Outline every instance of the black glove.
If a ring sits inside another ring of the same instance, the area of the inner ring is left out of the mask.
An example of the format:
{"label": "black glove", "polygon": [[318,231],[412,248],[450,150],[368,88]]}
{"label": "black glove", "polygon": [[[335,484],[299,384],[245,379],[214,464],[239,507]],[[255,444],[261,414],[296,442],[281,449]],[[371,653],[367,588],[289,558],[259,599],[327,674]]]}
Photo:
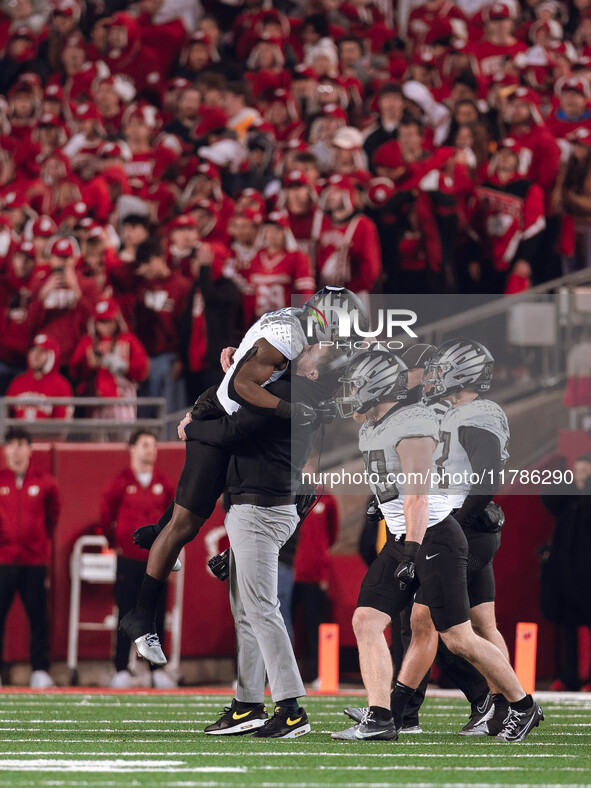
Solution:
{"label": "black glove", "polygon": [[333,399],[325,402],[320,402],[315,408],[315,410],[318,422],[322,424],[329,424],[336,420],[338,416],[338,412],[336,404]]}
{"label": "black glove", "polygon": [[379,506],[379,504],[376,498],[373,496],[368,505],[367,510],[367,522],[376,528],[378,526],[380,521],[384,518]]}
{"label": "black glove", "polygon": [[415,575],[415,561],[408,560],[399,565],[395,573],[395,577],[398,578],[400,590],[404,590],[413,582]]}
{"label": "black glove", "polygon": [[399,582],[400,590],[404,591],[414,580],[415,576],[415,568],[416,558],[420,547],[419,543],[412,541],[406,541],[404,548],[404,559],[397,568],[395,575]]}
{"label": "black glove", "polygon": [[501,531],[505,522],[505,515],[501,507],[493,501],[490,501],[484,509],[477,513],[457,520],[463,528],[468,527],[480,532],[489,533],[496,533]]}
{"label": "black glove", "polygon": [[302,523],[321,496],[318,496],[317,491],[315,486],[301,484],[296,493],[296,508],[300,523]]}
{"label": "black glove", "polygon": [[305,403],[298,402],[292,405],[291,414],[293,422],[298,426],[304,427],[313,425],[317,420],[317,415],[315,409],[311,406]]}
{"label": "black glove", "polygon": [[229,576],[229,548],[221,553],[214,556],[208,560],[208,566],[213,574],[221,581],[225,581]]}
{"label": "black glove", "polygon": [[150,550],[154,542],[162,529],[158,524],[150,524],[136,529],[133,534],[133,543],[143,549]]}

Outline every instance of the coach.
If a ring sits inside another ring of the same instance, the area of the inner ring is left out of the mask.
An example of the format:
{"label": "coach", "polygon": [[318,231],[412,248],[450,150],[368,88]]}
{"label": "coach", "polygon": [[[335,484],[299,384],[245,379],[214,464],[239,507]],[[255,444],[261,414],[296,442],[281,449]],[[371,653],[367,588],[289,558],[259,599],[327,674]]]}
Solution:
{"label": "coach", "polygon": [[[298,521],[294,493],[317,432],[318,424],[293,430],[289,420],[256,414],[243,407],[235,415],[212,421],[183,421],[186,440],[196,440],[232,452],[226,481],[231,507],[225,520],[230,543],[230,598],[237,638],[238,676],[236,696],[226,714],[205,730],[210,734],[232,734],[256,731],[254,735],[263,738],[295,738],[309,732],[310,727],[306,713],[297,700],[305,691],[285,624],[281,615],[277,592],[279,550],[295,531]],[[290,380],[286,375],[268,387],[269,392],[284,400],[304,401],[317,405],[317,384],[296,375]],[[264,705],[265,673],[276,706],[274,715],[268,720]]]}

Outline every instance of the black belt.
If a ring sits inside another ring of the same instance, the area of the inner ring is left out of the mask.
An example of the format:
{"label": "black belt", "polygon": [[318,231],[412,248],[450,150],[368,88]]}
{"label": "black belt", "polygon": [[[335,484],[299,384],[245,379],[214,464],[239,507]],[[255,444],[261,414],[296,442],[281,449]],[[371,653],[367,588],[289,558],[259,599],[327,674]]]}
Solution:
{"label": "black belt", "polygon": [[244,504],[265,507],[269,507],[289,505],[295,504],[296,500],[296,495],[282,496],[266,496],[258,494],[245,493],[243,494],[229,494],[229,500],[232,505],[239,505]]}

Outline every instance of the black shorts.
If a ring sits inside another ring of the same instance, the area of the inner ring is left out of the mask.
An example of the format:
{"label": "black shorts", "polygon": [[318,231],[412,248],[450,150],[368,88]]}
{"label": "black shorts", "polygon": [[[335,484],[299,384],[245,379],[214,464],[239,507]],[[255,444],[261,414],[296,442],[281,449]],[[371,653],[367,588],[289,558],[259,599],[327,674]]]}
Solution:
{"label": "black shorts", "polygon": [[394,537],[388,531],[386,543],[377,557],[369,567],[363,579],[356,607],[369,607],[380,611],[391,617],[397,616],[412,600],[418,586],[417,580],[402,592],[399,586],[399,582],[395,577],[395,573],[399,565],[404,559],[404,543],[395,541]]}
{"label": "black shorts", "polygon": [[[204,444],[196,440],[192,440],[185,443],[185,463],[178,482],[174,502],[196,515],[206,519],[210,517],[214,510],[217,501],[226,486],[226,477],[231,454],[226,451]],[[220,418],[228,414],[219,405],[219,414]],[[216,405],[210,401],[211,406],[208,419],[216,412],[212,410]]]}
{"label": "black shorts", "polygon": [[469,621],[469,602],[467,588],[467,572],[468,544],[461,527],[453,517],[449,517],[427,530],[417,557],[416,566],[416,573],[420,586],[416,594],[415,601],[429,607],[434,625],[437,631],[442,632],[456,625]]}
{"label": "black shorts", "polygon": [[471,528],[463,528],[468,543],[469,553],[468,557],[467,574],[468,594],[471,608],[483,603],[495,601],[495,580],[492,562],[500,546],[501,532],[491,533],[482,532]]}

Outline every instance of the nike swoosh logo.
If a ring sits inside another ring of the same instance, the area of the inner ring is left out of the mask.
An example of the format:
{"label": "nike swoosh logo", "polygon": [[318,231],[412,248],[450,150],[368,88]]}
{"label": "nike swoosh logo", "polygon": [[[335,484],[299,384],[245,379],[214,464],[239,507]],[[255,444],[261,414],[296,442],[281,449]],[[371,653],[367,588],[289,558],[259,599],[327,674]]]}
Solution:
{"label": "nike swoosh logo", "polygon": [[288,726],[292,726],[298,723],[302,720],[302,717],[298,718],[295,720],[291,720],[291,718],[289,716],[286,721],[286,722]]}
{"label": "nike swoosh logo", "polygon": [[232,718],[234,720],[239,720],[251,714],[251,711],[248,711],[242,714],[238,714],[235,712],[233,713]]}
{"label": "nike swoosh logo", "polygon": [[426,556],[426,560],[429,560],[439,555],[439,553],[436,553],[438,554],[428,555]]}

